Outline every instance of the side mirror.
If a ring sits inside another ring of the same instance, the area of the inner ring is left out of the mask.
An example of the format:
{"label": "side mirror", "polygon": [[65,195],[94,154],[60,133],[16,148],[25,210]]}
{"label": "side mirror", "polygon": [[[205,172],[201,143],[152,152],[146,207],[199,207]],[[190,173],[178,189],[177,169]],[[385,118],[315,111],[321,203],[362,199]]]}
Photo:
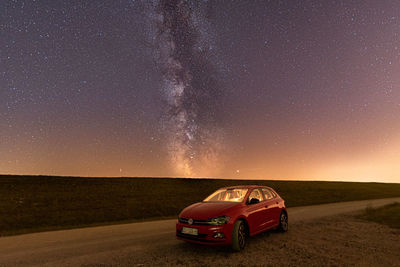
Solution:
{"label": "side mirror", "polygon": [[259,199],[255,198],[252,198],[249,202],[250,205],[259,203],[260,202]]}

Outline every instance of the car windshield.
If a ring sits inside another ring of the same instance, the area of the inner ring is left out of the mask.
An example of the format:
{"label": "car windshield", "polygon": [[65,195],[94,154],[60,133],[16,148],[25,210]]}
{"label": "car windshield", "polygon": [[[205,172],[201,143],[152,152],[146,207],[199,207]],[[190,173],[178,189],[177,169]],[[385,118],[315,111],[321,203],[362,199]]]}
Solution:
{"label": "car windshield", "polygon": [[248,189],[239,188],[236,188],[232,189],[222,189],[218,190],[209,196],[205,199],[204,198],[204,202],[241,202],[244,198],[248,190]]}

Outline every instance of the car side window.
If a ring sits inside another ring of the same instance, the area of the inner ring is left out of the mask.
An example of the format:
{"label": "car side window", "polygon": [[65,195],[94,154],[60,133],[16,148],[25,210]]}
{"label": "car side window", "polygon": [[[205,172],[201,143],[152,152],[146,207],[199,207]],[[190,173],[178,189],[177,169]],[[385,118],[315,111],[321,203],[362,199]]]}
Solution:
{"label": "car side window", "polygon": [[259,200],[260,202],[264,200],[262,195],[259,189],[254,189],[250,194],[248,199],[249,201],[253,198],[255,198]]}
{"label": "car side window", "polygon": [[270,190],[266,189],[263,188],[262,191],[264,194],[266,200],[267,198],[267,200],[271,199],[275,197],[274,195]]}

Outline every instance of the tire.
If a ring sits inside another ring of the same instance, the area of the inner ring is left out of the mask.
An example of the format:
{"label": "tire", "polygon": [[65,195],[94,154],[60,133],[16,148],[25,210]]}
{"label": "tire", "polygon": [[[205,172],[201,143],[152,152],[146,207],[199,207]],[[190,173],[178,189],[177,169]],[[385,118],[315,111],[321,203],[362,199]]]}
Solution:
{"label": "tire", "polygon": [[282,211],[280,215],[280,223],[278,229],[281,232],[287,232],[288,230],[288,217],[286,213],[287,212]]}
{"label": "tire", "polygon": [[234,251],[238,251],[242,250],[245,246],[246,242],[246,231],[244,222],[240,220],[239,220],[235,222],[232,234],[232,248]]}

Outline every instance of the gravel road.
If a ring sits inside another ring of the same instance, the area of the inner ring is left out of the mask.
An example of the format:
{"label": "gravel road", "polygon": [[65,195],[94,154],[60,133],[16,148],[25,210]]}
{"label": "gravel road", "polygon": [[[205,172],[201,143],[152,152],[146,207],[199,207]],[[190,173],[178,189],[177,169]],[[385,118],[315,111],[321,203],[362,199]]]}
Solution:
{"label": "gravel road", "polygon": [[162,265],[171,266],[182,265],[203,266],[216,265],[241,266],[258,265],[262,266],[291,265],[365,265],[400,266],[400,231],[384,226],[359,220],[352,215],[369,206],[376,207],[395,202],[400,202],[399,198],[345,202],[321,205],[298,207],[288,209],[290,226],[288,233],[267,232],[250,239],[244,251],[235,254],[225,247],[212,247],[195,245],[176,240],[175,235],[175,220],[167,220],[66,230],[29,234],[0,238],[0,266],[151,266]]}

